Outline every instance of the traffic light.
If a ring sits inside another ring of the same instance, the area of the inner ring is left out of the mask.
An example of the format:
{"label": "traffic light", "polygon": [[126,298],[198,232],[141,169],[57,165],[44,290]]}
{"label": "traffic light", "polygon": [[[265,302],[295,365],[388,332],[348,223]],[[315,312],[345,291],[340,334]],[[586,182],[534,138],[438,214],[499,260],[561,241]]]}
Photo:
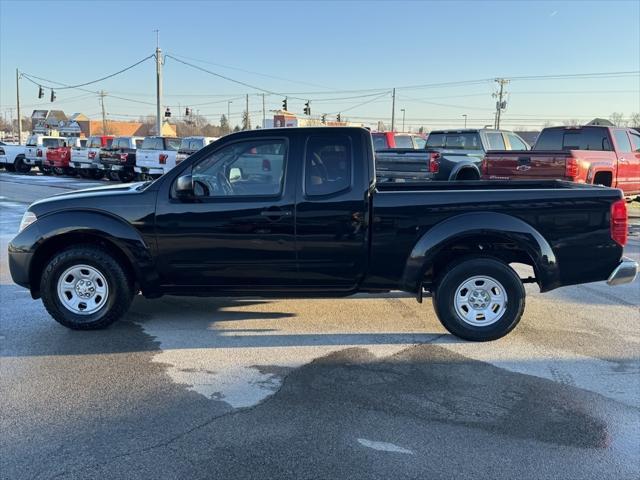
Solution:
{"label": "traffic light", "polygon": [[337,122],[341,122],[341,114],[339,114],[341,113],[337,114]]}
{"label": "traffic light", "polygon": [[169,107],[167,107],[164,114],[164,117],[167,118],[171,117],[171,112]]}
{"label": "traffic light", "polygon": [[310,101],[308,101],[305,103],[304,114],[309,115],[311,114]]}
{"label": "traffic light", "polygon": [[54,91],[52,90],[51,89],[50,101],[53,102],[56,100],[56,96]]}
{"label": "traffic light", "polygon": [[44,97],[44,90],[42,86],[39,86],[38,94],[38,98],[40,99]]}
{"label": "traffic light", "polygon": [[185,112],[185,116],[189,116],[191,115],[191,111],[189,107],[186,107]]}
{"label": "traffic light", "polygon": [[287,99],[286,96],[282,103],[282,108],[285,112],[286,111],[288,110],[287,105]]}

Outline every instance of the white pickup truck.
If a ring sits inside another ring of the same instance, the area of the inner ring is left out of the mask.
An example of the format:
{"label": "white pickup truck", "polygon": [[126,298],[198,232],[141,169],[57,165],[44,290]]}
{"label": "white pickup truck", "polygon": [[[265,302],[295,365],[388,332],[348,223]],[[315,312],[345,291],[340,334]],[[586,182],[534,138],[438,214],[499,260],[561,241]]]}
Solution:
{"label": "white pickup truck", "polygon": [[72,148],[71,153],[70,166],[76,169],[83,178],[90,178],[99,179],[104,176],[104,172],[101,167],[100,160],[100,153],[101,149],[110,147],[114,137],[112,136],[91,136],[87,140],[86,147],[76,147]]}
{"label": "white pickup truck", "polygon": [[32,166],[37,166],[43,173],[48,174],[52,172],[51,168],[44,164],[47,154],[48,148],[56,148],[64,146],[66,143],[66,137],[57,137],[35,134],[28,137],[26,144],[25,151],[24,163],[29,166],[29,170]]}
{"label": "white pickup truck", "polygon": [[31,167],[24,162],[26,148],[24,145],[8,144],[0,141],[0,167],[4,167],[7,171],[11,172],[26,173],[30,171]]}
{"label": "white pickup truck", "polygon": [[166,173],[173,168],[176,164],[177,153],[181,142],[180,138],[172,137],[151,136],[144,139],[141,146],[136,153],[136,162],[135,171],[141,179],[152,178],[156,178]]}
{"label": "white pickup truck", "polygon": [[192,154],[198,151],[216,140],[220,137],[191,136],[189,137],[184,137],[181,142],[176,159],[176,163],[178,164],[187,158]]}

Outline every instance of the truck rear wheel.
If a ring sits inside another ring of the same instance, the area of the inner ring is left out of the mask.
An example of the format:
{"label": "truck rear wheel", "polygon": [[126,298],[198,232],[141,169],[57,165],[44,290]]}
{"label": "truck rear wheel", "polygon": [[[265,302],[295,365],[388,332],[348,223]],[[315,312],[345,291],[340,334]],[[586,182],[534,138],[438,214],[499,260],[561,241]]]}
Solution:
{"label": "truck rear wheel", "polygon": [[130,306],[134,292],[132,282],[120,264],[110,255],[102,249],[89,245],[69,248],[54,256],[45,268],[40,281],[40,290],[44,307],[56,321],[69,328],[79,330],[89,330],[105,328],[123,316]]}
{"label": "truck rear wheel", "polygon": [[[13,167],[13,171],[15,171],[19,173],[27,173],[31,171],[31,166],[25,163],[24,161],[24,157],[25,156],[21,155],[17,156],[14,162]],[[8,165],[7,168],[8,170]]]}
{"label": "truck rear wheel", "polygon": [[460,261],[449,268],[441,275],[432,298],[436,313],[443,326],[455,336],[472,341],[486,341],[498,339],[509,333],[520,322],[525,306],[525,292],[523,284],[514,270],[504,263],[496,259],[485,257],[476,257]]}

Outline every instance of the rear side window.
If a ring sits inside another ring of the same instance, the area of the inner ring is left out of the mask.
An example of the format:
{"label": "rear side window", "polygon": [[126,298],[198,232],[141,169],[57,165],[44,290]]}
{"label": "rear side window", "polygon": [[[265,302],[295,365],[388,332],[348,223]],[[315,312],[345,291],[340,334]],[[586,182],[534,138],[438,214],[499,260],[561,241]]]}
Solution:
{"label": "rear side window", "polygon": [[630,136],[632,145],[634,152],[640,152],[640,134],[635,134],[637,133],[630,132]]}
{"label": "rear side window", "polygon": [[395,135],[395,138],[396,148],[404,148],[413,149],[414,147],[411,137],[407,135]]}
{"label": "rear side window", "polygon": [[487,132],[486,135],[488,143],[489,150],[505,150],[505,145],[502,133],[498,132]]}
{"label": "rear side window", "polygon": [[621,153],[629,153],[633,151],[629,139],[625,130],[614,130],[614,135],[618,148]]}
{"label": "rear side window", "polygon": [[56,147],[63,146],[64,142],[64,139],[58,138],[45,138],[47,139],[43,139],[43,146],[46,147]]}
{"label": "rear side window", "polygon": [[109,139],[107,139],[106,142],[105,147],[107,148],[111,147],[112,143],[113,143],[113,139],[111,138]]}
{"label": "rear side window", "polygon": [[510,146],[512,150],[526,150],[529,148],[528,147],[525,142],[516,135],[511,133],[507,134],[509,140]]}
{"label": "rear side window", "polygon": [[343,136],[317,136],[309,138],[306,146],[305,163],[305,192],[307,196],[322,196],[334,194],[348,189],[351,185],[352,167],[352,158],[351,145],[349,139]]}
{"label": "rear side window", "polygon": [[30,136],[27,140],[26,146],[37,146],[37,136]]}
{"label": "rear side window", "polygon": [[88,143],[88,148],[101,148],[101,139],[98,137],[90,137]]}
{"label": "rear side window", "polygon": [[416,145],[416,148],[420,149],[424,149],[426,144],[426,140],[423,138],[419,136],[414,136],[413,139]]}
{"label": "rear side window", "polygon": [[136,139],[135,142],[135,148],[137,149],[141,148],[143,143],[143,139]]}

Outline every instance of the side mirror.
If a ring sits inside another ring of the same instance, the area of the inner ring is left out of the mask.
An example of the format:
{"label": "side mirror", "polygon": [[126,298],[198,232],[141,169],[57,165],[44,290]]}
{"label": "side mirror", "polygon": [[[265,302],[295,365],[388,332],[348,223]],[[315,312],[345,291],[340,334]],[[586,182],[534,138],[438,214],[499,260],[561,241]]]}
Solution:
{"label": "side mirror", "polygon": [[180,199],[190,199],[194,197],[194,192],[193,179],[191,174],[186,174],[178,177],[176,181],[175,188],[176,197]]}

